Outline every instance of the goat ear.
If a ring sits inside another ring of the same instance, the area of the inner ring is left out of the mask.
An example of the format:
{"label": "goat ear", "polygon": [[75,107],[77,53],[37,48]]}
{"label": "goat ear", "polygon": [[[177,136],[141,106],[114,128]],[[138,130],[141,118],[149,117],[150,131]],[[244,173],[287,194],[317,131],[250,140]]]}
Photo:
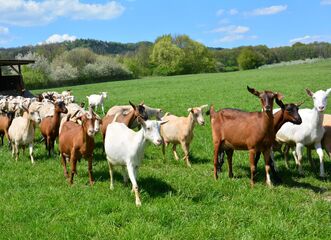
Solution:
{"label": "goat ear", "polygon": [[275,95],[276,99],[281,100],[285,97],[280,93],[276,93]]}
{"label": "goat ear", "polygon": [[168,120],[164,121],[158,121],[160,125],[166,124],[168,121]]}
{"label": "goat ear", "polygon": [[192,108],[188,108],[187,111],[189,112],[193,112],[193,109]]}
{"label": "goat ear", "polygon": [[137,119],[140,124],[145,128],[146,126],[146,124],[144,120],[142,119],[144,118],[138,117]]}
{"label": "goat ear", "polygon": [[331,88],[330,88],[326,90],[326,94],[329,95],[331,91]]}
{"label": "goat ear", "polygon": [[139,104],[140,105],[144,105],[144,100]]}
{"label": "goat ear", "polygon": [[209,106],[207,105],[209,104],[206,104],[199,107],[202,109],[203,109]]}
{"label": "goat ear", "polygon": [[275,100],[278,106],[282,108],[281,109],[285,110],[283,109],[285,109],[285,105],[283,103],[280,99],[276,98]]}
{"label": "goat ear", "polygon": [[133,107],[134,110],[136,110],[136,106],[129,100],[129,104]]}
{"label": "goat ear", "polygon": [[307,88],[305,89],[307,94],[311,97],[312,97],[314,93],[310,90]]}
{"label": "goat ear", "polygon": [[247,90],[254,95],[259,97],[260,93],[256,90],[253,88],[249,88],[251,87],[247,86]]}

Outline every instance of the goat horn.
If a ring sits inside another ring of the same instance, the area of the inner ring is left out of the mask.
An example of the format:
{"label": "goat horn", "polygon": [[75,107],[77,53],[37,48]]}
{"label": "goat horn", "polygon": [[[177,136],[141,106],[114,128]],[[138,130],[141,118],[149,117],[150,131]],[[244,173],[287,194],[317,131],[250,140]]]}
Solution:
{"label": "goat horn", "polygon": [[69,118],[72,118],[76,116],[80,110],[78,110]]}

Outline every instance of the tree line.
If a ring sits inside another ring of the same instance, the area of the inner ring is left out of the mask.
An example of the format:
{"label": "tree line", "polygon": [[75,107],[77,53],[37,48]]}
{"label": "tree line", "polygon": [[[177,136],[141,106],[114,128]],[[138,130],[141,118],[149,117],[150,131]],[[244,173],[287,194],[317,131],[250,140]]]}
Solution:
{"label": "tree line", "polygon": [[0,59],[34,59],[37,63],[24,67],[23,74],[28,85],[35,87],[49,85],[61,85],[78,82],[79,83],[137,78],[145,76],[157,75],[166,76],[172,75],[243,70],[257,68],[263,65],[310,58],[331,58],[331,43],[317,42],[308,44],[296,43],[291,46],[269,48],[264,45],[239,47],[230,49],[214,48],[209,48],[185,35],[168,35],[159,36],[154,43],[148,42],[129,43],[127,44],[86,39],[80,39],[70,42],[56,43],[5,49],[0,47]]}

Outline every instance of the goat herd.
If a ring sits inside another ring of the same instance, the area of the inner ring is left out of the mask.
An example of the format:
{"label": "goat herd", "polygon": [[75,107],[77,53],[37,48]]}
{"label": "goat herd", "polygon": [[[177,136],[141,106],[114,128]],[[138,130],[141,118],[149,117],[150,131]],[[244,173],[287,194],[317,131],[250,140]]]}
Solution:
{"label": "goat herd", "polygon": [[[103,103],[107,96],[106,92],[88,96],[88,110],[84,110],[84,104],[77,104],[72,93],[69,89],[61,93],[53,92],[46,92],[41,94],[36,98],[26,98],[0,95],[0,107],[2,114],[0,118],[0,131],[1,141],[6,136],[12,150],[12,156],[18,160],[20,147],[24,149],[28,145],[31,160],[34,164],[33,151],[33,144],[35,136],[35,130],[38,124],[49,156],[54,152],[54,144],[57,137],[64,175],[72,185],[77,163],[82,157],[88,160],[88,170],[90,185],[94,183],[92,171],[92,162],[94,147],[94,137],[97,132],[101,132],[104,144],[104,150],[108,161],[110,177],[110,188],[113,189],[113,167],[120,164],[123,168],[124,182],[130,179],[137,207],[141,205],[136,176],[143,157],[145,144],[147,140],[156,145],[162,145],[162,151],[165,156],[165,146],[172,143],[172,148],[175,159],[179,159],[175,147],[180,144],[184,152],[184,156],[187,166],[191,165],[189,159],[189,147],[193,137],[193,131],[196,124],[204,125],[203,111],[208,105],[198,107],[188,108],[188,117],[179,117],[167,113],[163,114],[161,109],[148,107],[144,103],[119,106],[112,106],[105,115]],[[260,99],[262,107],[262,112],[246,112],[236,109],[222,109],[217,112],[212,105],[206,113],[210,115],[214,150],[214,177],[217,179],[226,155],[227,156],[229,177],[233,177],[232,166],[232,158],[234,150],[248,150],[249,154],[251,177],[251,183],[253,187],[256,168],[261,152],[265,160],[266,183],[271,186],[270,170],[276,181],[280,181],[273,158],[273,151],[280,150],[284,143],[285,158],[287,167],[287,152],[294,147],[293,155],[300,173],[303,173],[301,164],[303,147],[307,146],[308,152],[308,158],[312,165],[311,154],[311,148],[315,146],[320,160],[320,176],[325,177],[322,147],[330,156],[331,150],[331,115],[323,114],[326,107],[327,97],[331,90],[313,92],[306,88],[307,94],[313,99],[314,109],[299,109],[300,104],[284,104],[280,93],[269,91],[260,91],[247,87],[248,91]],[[104,115],[102,119],[95,113],[97,106],[101,106]],[[280,109],[273,109],[274,100]],[[130,130],[140,125],[140,131]],[[70,175],[67,170],[67,163],[70,163]],[[157,120],[147,120],[153,117]]]}

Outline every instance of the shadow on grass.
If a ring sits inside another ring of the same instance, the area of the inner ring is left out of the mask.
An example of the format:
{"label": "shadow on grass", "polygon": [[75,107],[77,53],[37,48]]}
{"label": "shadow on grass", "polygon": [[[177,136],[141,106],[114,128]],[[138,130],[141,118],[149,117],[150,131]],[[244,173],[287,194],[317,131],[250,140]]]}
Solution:
{"label": "shadow on grass", "polygon": [[159,197],[163,197],[170,193],[176,194],[176,190],[170,185],[166,182],[159,178],[151,177],[146,177],[138,180],[138,184],[141,188],[142,189],[149,194],[150,197],[154,198]]}
{"label": "shadow on grass", "polygon": [[192,165],[193,164],[203,164],[210,163],[211,161],[211,159],[202,158],[198,157],[195,155],[189,154],[189,159]]}
{"label": "shadow on grass", "polygon": [[[142,177],[138,179],[138,185],[140,189],[142,189],[150,195],[148,196],[155,197],[162,197],[170,193],[176,194],[176,190],[170,185],[164,181],[158,178],[152,177]],[[97,171],[93,173],[93,174],[95,181],[109,181],[110,177],[108,171]],[[125,186],[131,186],[131,183],[129,179],[127,184],[124,183],[123,176],[121,171],[115,171],[113,172],[114,184],[118,185],[117,184],[119,183]]]}

